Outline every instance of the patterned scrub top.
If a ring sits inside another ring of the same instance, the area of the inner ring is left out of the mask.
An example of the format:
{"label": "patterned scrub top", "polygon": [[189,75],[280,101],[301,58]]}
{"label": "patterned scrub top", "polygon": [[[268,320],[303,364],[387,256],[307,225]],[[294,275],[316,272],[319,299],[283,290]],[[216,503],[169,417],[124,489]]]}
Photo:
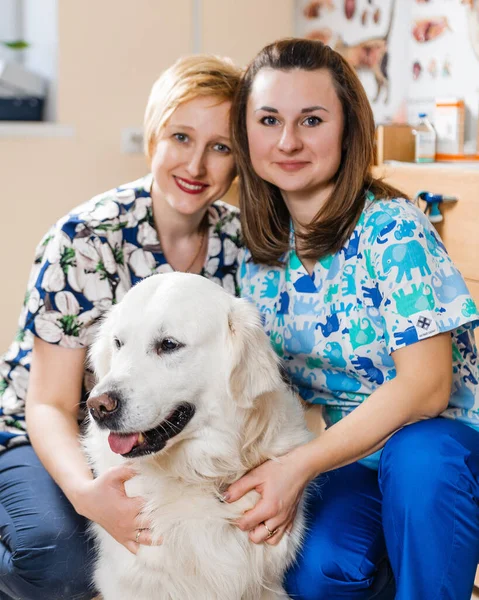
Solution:
{"label": "patterned scrub top", "polygon": [[[151,191],[152,175],[148,176],[97,196],[73,210],[52,227],[37,247],[16,337],[8,350],[0,359],[0,451],[27,441],[24,416],[24,408],[34,336],[66,348],[85,348],[91,343],[95,324],[100,316],[113,304],[119,301],[132,286],[149,275],[173,271],[162,252],[153,219]],[[232,294],[237,293],[236,278],[239,252],[241,245],[239,210],[218,200],[208,209],[209,237],[206,263],[201,274],[222,286]],[[83,401],[92,384],[91,373],[85,371]]]}
{"label": "patterned scrub top", "polygon": [[[391,353],[400,348],[445,331],[450,331],[453,344],[453,381],[449,406],[442,416],[460,420],[479,430],[479,369],[473,331],[479,323],[478,311],[461,275],[453,264],[436,232],[425,215],[413,204],[403,199],[377,200],[369,199],[351,236],[340,252],[318,259],[311,277],[295,253],[294,231],[291,232],[290,251],[282,257],[283,267],[254,264],[247,250],[240,267],[241,294],[252,299],[261,312],[265,329],[277,354],[282,358],[293,384],[306,402],[326,405],[322,410],[328,425],[337,422],[362,402],[379,386],[397,375]],[[377,455],[368,465],[377,466]]]}

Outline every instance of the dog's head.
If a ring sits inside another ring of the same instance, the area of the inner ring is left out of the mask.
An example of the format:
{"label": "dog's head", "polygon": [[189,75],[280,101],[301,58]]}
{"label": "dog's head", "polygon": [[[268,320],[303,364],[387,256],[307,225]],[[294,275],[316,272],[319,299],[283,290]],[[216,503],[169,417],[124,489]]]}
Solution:
{"label": "dog's head", "polygon": [[87,403],[91,415],[99,427],[109,430],[109,443],[113,452],[129,457],[149,455],[174,446],[180,441],[194,443],[197,450],[202,452],[211,444],[221,445],[220,439],[238,435],[258,397],[281,388],[282,382],[276,357],[261,326],[258,313],[250,302],[232,297],[216,284],[198,275],[171,273],[151,276],[132,288],[118,305],[109,312],[91,349],[90,358],[98,380]]}

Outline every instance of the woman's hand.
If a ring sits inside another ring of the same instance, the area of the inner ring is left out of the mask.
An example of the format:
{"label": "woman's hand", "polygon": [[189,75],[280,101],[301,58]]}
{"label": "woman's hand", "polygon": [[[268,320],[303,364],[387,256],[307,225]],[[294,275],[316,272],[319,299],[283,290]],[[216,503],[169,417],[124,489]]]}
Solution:
{"label": "woman's hand", "polygon": [[[124,483],[137,473],[127,464],[110,469],[96,479],[92,479],[92,474],[80,444],[78,421],[78,405],[81,397],[87,349],[73,349],[61,347],[36,338],[34,342],[26,407],[26,417],[30,439],[37,455],[78,513],[99,524],[120,543],[133,553],[137,553],[140,545],[152,545],[149,526],[141,515],[143,504],[142,498],[130,498],[126,495]],[[43,435],[46,430],[50,432],[48,436]]]}
{"label": "woman's hand", "polygon": [[88,482],[80,491],[75,507],[79,513],[103,527],[112,537],[134,554],[138,552],[140,545],[152,545],[153,543],[148,523],[141,514],[144,502],[139,496],[131,498],[126,495],[124,483],[137,474],[133,468],[127,465],[118,466],[111,468],[97,478]]}
{"label": "woman's hand", "polygon": [[310,479],[305,472],[299,459],[299,454],[297,449],[275,460],[269,460],[251,471],[229,487],[223,499],[228,502],[234,502],[250,491],[255,489],[262,497],[253,509],[247,511],[237,524],[243,531],[249,531],[249,537],[255,543],[266,542],[273,545],[278,544],[285,533],[290,533],[303,491]]}

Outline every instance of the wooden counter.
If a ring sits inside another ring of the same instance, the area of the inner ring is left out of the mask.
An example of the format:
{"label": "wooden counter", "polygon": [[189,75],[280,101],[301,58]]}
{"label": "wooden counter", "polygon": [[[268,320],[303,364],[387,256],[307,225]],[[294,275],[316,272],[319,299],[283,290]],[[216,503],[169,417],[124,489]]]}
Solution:
{"label": "wooden counter", "polygon": [[457,197],[459,202],[440,205],[444,220],[435,226],[454,262],[465,278],[469,289],[477,304],[479,304],[479,165],[466,166],[446,164],[418,165],[410,163],[393,163],[374,168],[374,175],[401,189],[412,198],[419,191],[423,190]]}

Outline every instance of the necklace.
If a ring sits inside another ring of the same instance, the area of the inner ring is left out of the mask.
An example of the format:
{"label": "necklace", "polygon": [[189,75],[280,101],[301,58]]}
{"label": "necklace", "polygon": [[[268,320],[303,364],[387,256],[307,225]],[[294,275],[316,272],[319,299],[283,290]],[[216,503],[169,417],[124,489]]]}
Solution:
{"label": "necklace", "polygon": [[[162,250],[166,259],[167,263],[174,272],[179,272],[190,273],[193,266],[197,260],[203,248],[204,243],[206,234],[209,230],[209,226],[206,214],[205,217],[199,225],[198,229],[199,233],[199,244],[197,249],[192,259],[186,268],[175,268],[169,259],[166,253],[164,247]],[[162,246],[161,237],[159,236],[160,247]]]}
{"label": "necklace", "polygon": [[[205,238],[206,230],[204,227],[200,235],[200,241],[198,249],[193,258],[191,262],[186,269],[183,270],[184,273],[189,273],[191,269],[196,261],[203,247],[204,240]],[[179,270],[173,268],[175,272]]]}

